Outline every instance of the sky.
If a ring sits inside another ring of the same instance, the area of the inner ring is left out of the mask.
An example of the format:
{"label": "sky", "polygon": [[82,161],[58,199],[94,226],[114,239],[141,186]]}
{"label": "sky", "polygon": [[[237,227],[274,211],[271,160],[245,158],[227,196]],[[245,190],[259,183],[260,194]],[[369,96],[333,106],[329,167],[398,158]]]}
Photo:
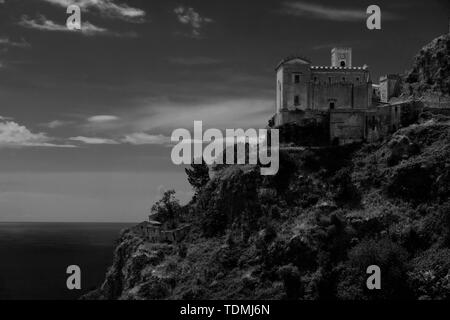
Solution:
{"label": "sky", "polygon": [[[164,190],[175,189],[181,202],[187,202],[193,194],[182,168],[172,164],[170,134],[176,128],[192,129],[194,120],[203,120],[204,127],[225,128],[263,128],[275,111],[275,65],[284,57],[295,54],[308,57],[314,65],[330,65],[330,49],[335,46],[353,47],[353,66],[368,65],[375,83],[381,74],[403,72],[409,68],[413,57],[422,46],[441,34],[448,32],[450,7],[447,1],[431,0],[372,1],[234,0],[182,1],[160,0],[0,0],[0,221],[36,221],[137,222],[145,220],[151,206]],[[366,26],[366,7],[376,3],[381,9],[381,30],[368,30]],[[76,3],[81,9],[82,30],[70,30],[66,27],[67,7]]]}

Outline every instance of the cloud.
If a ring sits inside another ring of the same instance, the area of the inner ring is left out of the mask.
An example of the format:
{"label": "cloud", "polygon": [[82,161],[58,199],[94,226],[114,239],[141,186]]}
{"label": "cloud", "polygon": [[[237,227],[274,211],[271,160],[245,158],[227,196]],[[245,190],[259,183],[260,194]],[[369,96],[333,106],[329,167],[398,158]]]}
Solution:
{"label": "cloud", "polygon": [[76,147],[72,145],[62,144],[56,144],[52,143],[53,139],[49,137],[44,133],[33,133],[28,129],[24,126],[20,125],[14,121],[6,120],[6,118],[0,117],[0,147]]}
{"label": "cloud", "polygon": [[[359,9],[339,8],[303,2],[301,1],[297,1],[295,2],[287,2],[283,3],[283,7],[282,12],[289,15],[300,16],[321,19],[336,21],[345,21],[352,22],[364,20],[367,17],[366,10],[367,7],[360,6],[362,7]],[[382,15],[383,19],[391,19],[395,18],[395,16],[387,12],[383,12]]]}
{"label": "cloud", "polygon": [[6,37],[0,37],[0,46],[13,47],[17,47],[24,48],[32,46],[29,43],[22,39],[19,41],[13,41]]}
{"label": "cloud", "polygon": [[228,128],[263,128],[267,125],[267,121],[274,111],[274,103],[272,98],[230,98],[228,99],[219,99],[188,103],[162,102],[153,101],[137,110],[126,118],[124,118],[124,122],[128,122],[135,132],[142,132],[168,130],[179,128],[191,129],[194,121],[199,120],[203,121],[204,127],[223,129]]}
{"label": "cloud", "polygon": [[114,140],[105,138],[92,137],[76,136],[78,137],[73,137],[69,138],[69,140],[74,141],[82,142],[86,144],[93,144],[97,145],[102,144],[118,144],[118,142]]}
{"label": "cloud", "polygon": [[123,37],[134,37],[137,35],[134,33],[120,33],[108,30],[108,29],[96,26],[86,21],[82,23],[81,30],[73,30],[69,29],[66,25],[59,24],[52,21],[48,19],[43,15],[39,15],[34,19],[24,15],[21,19],[18,24],[23,27],[42,31],[61,32],[70,32],[76,34],[81,34],[87,36],[94,36],[101,35]]}
{"label": "cloud", "polygon": [[95,123],[101,123],[114,121],[119,120],[119,117],[118,117],[114,115],[96,115],[88,118],[88,122]]}
{"label": "cloud", "polygon": [[114,19],[118,19],[127,21],[132,22],[141,23],[145,21],[146,12],[142,9],[131,7],[126,4],[118,4],[111,0],[43,0],[43,1],[66,8],[70,5],[74,4],[79,6],[80,8],[85,9],[90,11],[94,11],[98,12],[101,16]]}
{"label": "cloud", "polygon": [[177,57],[169,58],[169,62],[173,64],[189,66],[206,65],[210,65],[219,64],[223,61],[219,59],[218,59],[200,56],[196,56],[198,57]]}
{"label": "cloud", "polygon": [[61,127],[69,125],[75,123],[72,121],[54,120],[49,122],[40,124],[41,126],[46,127],[51,129],[55,129]]}
{"label": "cloud", "polygon": [[137,133],[134,133],[126,135],[122,140],[122,142],[127,143],[134,145],[155,144],[159,145],[164,144],[170,143],[170,137],[159,134],[160,135],[153,135],[141,132]]}
{"label": "cloud", "polygon": [[187,25],[191,27],[191,32],[189,35],[194,38],[201,38],[201,30],[205,24],[213,22],[213,20],[207,17],[203,17],[191,7],[180,6],[174,9],[174,13],[175,13],[179,22],[183,24]]}

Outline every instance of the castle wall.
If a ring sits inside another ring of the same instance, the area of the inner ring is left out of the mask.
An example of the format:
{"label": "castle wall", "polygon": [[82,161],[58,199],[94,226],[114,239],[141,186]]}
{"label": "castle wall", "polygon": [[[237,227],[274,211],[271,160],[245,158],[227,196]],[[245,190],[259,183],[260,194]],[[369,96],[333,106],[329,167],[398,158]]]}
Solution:
{"label": "castle wall", "polygon": [[360,142],[365,139],[365,111],[350,109],[343,109],[339,110],[334,110],[330,111],[330,139],[332,143],[347,144],[345,143]]}
{"label": "castle wall", "polygon": [[350,108],[352,107],[352,85],[347,83],[318,84],[311,83],[311,101],[310,108],[314,110],[320,110],[324,111],[329,109]]}
{"label": "castle wall", "polygon": [[371,84],[367,69],[342,69],[313,67],[311,75],[310,92],[310,101],[309,108],[316,110],[327,110],[334,106],[335,109],[360,108],[366,108],[370,105],[371,99]]}
{"label": "castle wall", "polygon": [[355,84],[353,88],[353,108],[358,109],[366,109],[371,105],[372,97],[372,92],[371,88],[372,88],[371,82],[367,82],[369,83],[359,84]]}
{"label": "castle wall", "polygon": [[279,126],[284,124],[293,123],[301,124],[305,122],[310,122],[312,121],[318,123],[325,121],[326,114],[322,112],[317,112],[312,110],[298,111],[294,111],[294,112],[286,110],[282,111],[276,114],[274,118],[274,125]]}

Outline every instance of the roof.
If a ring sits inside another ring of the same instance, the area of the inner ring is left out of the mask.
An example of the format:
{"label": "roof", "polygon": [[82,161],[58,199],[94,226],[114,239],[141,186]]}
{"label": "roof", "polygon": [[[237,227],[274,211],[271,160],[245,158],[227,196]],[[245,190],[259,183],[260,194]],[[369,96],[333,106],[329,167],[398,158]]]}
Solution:
{"label": "roof", "polygon": [[307,58],[299,55],[292,55],[283,59],[276,65],[275,70],[278,70],[280,66],[286,63],[287,62],[291,61],[295,59],[299,59],[309,64],[312,62]]}
{"label": "roof", "polygon": [[148,223],[154,226],[160,226],[161,224],[161,222],[154,220],[149,220]]}

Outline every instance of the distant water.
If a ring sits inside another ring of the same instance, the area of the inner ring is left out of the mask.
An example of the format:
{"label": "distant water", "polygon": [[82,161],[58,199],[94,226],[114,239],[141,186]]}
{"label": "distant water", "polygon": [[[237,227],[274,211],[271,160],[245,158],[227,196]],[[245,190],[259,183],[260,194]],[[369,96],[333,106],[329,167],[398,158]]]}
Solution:
{"label": "distant water", "polygon": [[[102,283],[107,269],[112,264],[113,251],[121,230],[132,225],[131,224],[113,223],[0,223],[0,300],[9,299],[74,299],[98,286]],[[71,291],[66,288],[66,267],[73,264],[80,266],[82,278],[82,290],[75,290]]]}

